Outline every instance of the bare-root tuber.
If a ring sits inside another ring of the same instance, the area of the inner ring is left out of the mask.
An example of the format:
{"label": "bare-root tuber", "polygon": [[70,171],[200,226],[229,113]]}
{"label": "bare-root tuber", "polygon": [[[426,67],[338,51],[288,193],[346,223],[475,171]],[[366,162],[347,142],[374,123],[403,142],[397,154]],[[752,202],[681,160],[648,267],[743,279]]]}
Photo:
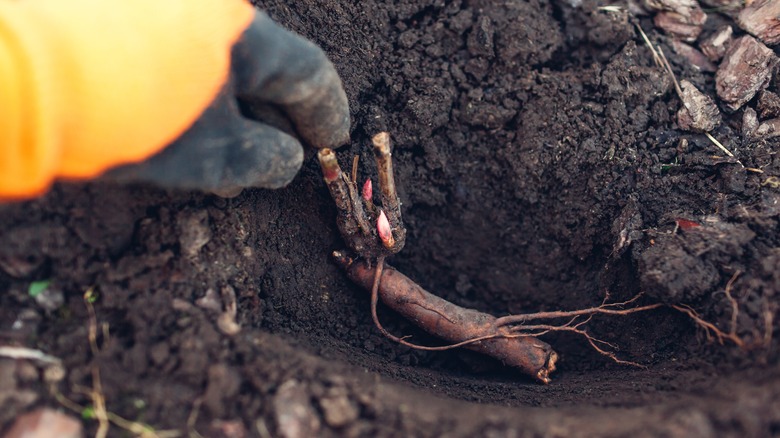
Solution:
{"label": "bare-root tuber", "polygon": [[[549,374],[553,371],[558,357],[550,345],[534,337],[515,333],[507,326],[499,326],[494,316],[476,310],[460,307],[428,292],[404,275],[389,266],[384,266],[381,271],[364,261],[356,261],[337,251],[334,256],[338,264],[344,268],[350,279],[367,290],[373,290],[376,272],[381,272],[376,293],[384,304],[402,315],[427,332],[453,344],[442,347],[424,347],[410,344],[414,348],[430,350],[442,350],[461,346],[482,353],[500,360],[505,364],[514,367],[544,383],[550,383]],[[375,319],[384,334],[403,344],[409,344],[404,340],[387,333]],[[375,303],[372,303],[372,312],[375,317]]]}

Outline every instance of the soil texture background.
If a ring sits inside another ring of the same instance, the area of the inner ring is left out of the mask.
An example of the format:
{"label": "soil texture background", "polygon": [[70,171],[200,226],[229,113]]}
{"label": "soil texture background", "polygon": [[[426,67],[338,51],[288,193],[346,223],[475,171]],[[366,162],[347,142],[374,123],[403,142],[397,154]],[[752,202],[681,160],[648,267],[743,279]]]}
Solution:
{"label": "soil texture background", "polygon": [[[328,256],[344,246],[335,224],[336,212],[311,152],[295,182],[280,191],[250,190],[233,199],[109,183],[59,184],[42,199],[0,207],[0,344],[35,348],[62,359],[66,374],[52,385],[57,392],[86,407],[91,399],[77,388],[92,386],[92,369],[99,367],[108,410],[125,418],[195,436],[477,436],[768,436],[780,434],[780,375],[777,328],[780,284],[780,190],[770,177],[780,174],[777,140],[745,140],[740,134],[740,115],[728,115],[714,134],[737,158],[726,158],[706,137],[677,130],[675,114],[680,104],[667,74],[657,68],[634,23],[666,47],[649,20],[634,20],[627,12],[599,9],[602,3],[547,0],[489,1],[398,0],[257,2],[274,20],[320,44],[338,69],[350,100],[353,123],[352,143],[338,151],[343,165],[359,154],[361,175],[375,175],[368,139],[381,129],[391,132],[397,182],[408,232],[406,248],[389,262],[430,291],[460,305],[499,315],[591,307],[605,299],[624,300],[644,291],[643,303],[684,304],[727,333],[733,329],[746,346],[713,342],[686,314],[667,308],[626,316],[599,316],[588,325],[591,333],[617,346],[619,358],[640,363],[643,368],[620,365],[594,351],[583,338],[572,335],[544,336],[562,357],[551,385],[541,385],[500,364],[469,351],[429,352],[410,350],[384,338],[372,324],[367,293],[353,286]],[[37,406],[61,407],[40,369],[28,362],[0,359],[0,432],[18,415]],[[92,286],[97,291],[96,316],[110,336],[101,336],[99,355],[90,352],[83,292]],[[380,318],[390,331],[430,345],[438,342],[391,312],[380,308]],[[667,50],[674,72],[714,95],[713,74],[699,72]],[[237,295],[239,332],[229,336],[220,323],[221,295]],[[28,295],[30,282],[51,280],[44,298]],[[725,289],[739,306],[736,316]],[[111,436],[130,435],[113,426]],[[85,421],[89,433],[94,433],[95,421]]]}

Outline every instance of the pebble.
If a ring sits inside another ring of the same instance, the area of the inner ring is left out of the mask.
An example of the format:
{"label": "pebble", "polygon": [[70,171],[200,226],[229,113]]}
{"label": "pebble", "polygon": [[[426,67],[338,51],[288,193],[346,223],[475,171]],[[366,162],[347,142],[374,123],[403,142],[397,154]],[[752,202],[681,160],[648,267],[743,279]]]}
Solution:
{"label": "pebble", "polygon": [[179,236],[179,242],[182,252],[190,258],[195,258],[203,246],[204,246],[211,240],[212,234],[209,225],[209,218],[207,210],[188,210],[182,212],[177,215],[176,219]]}
{"label": "pebble", "polygon": [[330,426],[334,428],[341,428],[353,422],[358,418],[359,414],[357,407],[349,399],[346,394],[337,394],[320,399],[319,403],[323,413],[325,422]]}
{"label": "pebble", "polygon": [[286,438],[305,438],[317,436],[321,426],[319,418],[310,402],[310,398],[304,386],[296,380],[288,380],[281,385],[273,399],[273,409],[278,432],[278,436]]}

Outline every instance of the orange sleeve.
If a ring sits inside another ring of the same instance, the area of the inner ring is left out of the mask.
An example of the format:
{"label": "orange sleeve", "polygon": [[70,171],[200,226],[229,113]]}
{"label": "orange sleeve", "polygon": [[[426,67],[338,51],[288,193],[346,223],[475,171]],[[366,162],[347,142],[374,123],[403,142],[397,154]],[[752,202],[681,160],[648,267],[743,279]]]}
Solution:
{"label": "orange sleeve", "polygon": [[224,84],[229,74],[230,49],[250,23],[255,10],[243,0],[28,0],[21,1],[0,0],[0,199],[24,198],[43,193],[55,178],[86,178],[95,176],[115,165],[139,161],[159,151],[189,127],[209,104]]}

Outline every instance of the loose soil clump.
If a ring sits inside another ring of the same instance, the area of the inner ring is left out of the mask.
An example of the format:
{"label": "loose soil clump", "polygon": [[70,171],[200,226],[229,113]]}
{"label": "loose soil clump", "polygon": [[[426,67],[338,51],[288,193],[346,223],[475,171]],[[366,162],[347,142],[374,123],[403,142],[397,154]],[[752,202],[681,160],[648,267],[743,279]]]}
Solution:
{"label": "loose soil clump", "polygon": [[[61,360],[61,375],[35,360],[0,358],[0,431],[7,431],[15,417],[39,407],[60,407],[63,397],[85,408],[93,404],[94,370],[98,369],[106,411],[130,421],[194,436],[513,436],[768,436],[780,433],[780,375],[777,326],[780,284],[780,162],[776,154],[780,137],[743,135],[743,113],[753,109],[758,125],[777,117],[773,97],[779,93],[776,73],[737,113],[716,99],[723,120],[708,132],[735,156],[728,156],[704,134],[678,129],[679,100],[668,72],[657,66],[636,25],[662,46],[676,75],[705,96],[717,97],[714,73],[697,69],[653,28],[653,17],[632,18],[626,9],[605,9],[593,1],[295,1],[258,2],[276,21],[312,39],[326,50],[342,76],[353,113],[352,143],[337,153],[358,156],[360,174],[377,174],[369,144],[374,132],[393,133],[395,178],[406,228],[406,245],[389,263],[421,286],[451,302],[497,316],[595,307],[609,294],[612,301],[627,301],[638,294],[668,307],[619,317],[595,316],[588,326],[593,336],[619,346],[618,356],[645,368],[620,365],[595,351],[580,336],[555,332],[541,338],[561,355],[552,383],[544,386],[493,359],[462,349],[439,352],[412,350],[385,338],[373,325],[369,297],[329,258],[332,251],[345,248],[336,223],[337,212],[312,152],[296,180],[282,191],[250,190],[233,199],[107,183],[60,184],[39,200],[0,207],[0,344],[36,349]],[[384,328],[429,346],[437,341],[390,310],[379,308]],[[709,339],[702,325],[669,306],[683,306],[743,344]],[[90,346],[90,312],[83,293],[95,290],[96,349]],[[714,35],[726,18],[705,21],[700,39]],[[30,283],[44,281],[46,291],[30,295]],[[95,434],[99,421],[85,421],[87,433]],[[745,34],[734,26],[734,39]]]}

